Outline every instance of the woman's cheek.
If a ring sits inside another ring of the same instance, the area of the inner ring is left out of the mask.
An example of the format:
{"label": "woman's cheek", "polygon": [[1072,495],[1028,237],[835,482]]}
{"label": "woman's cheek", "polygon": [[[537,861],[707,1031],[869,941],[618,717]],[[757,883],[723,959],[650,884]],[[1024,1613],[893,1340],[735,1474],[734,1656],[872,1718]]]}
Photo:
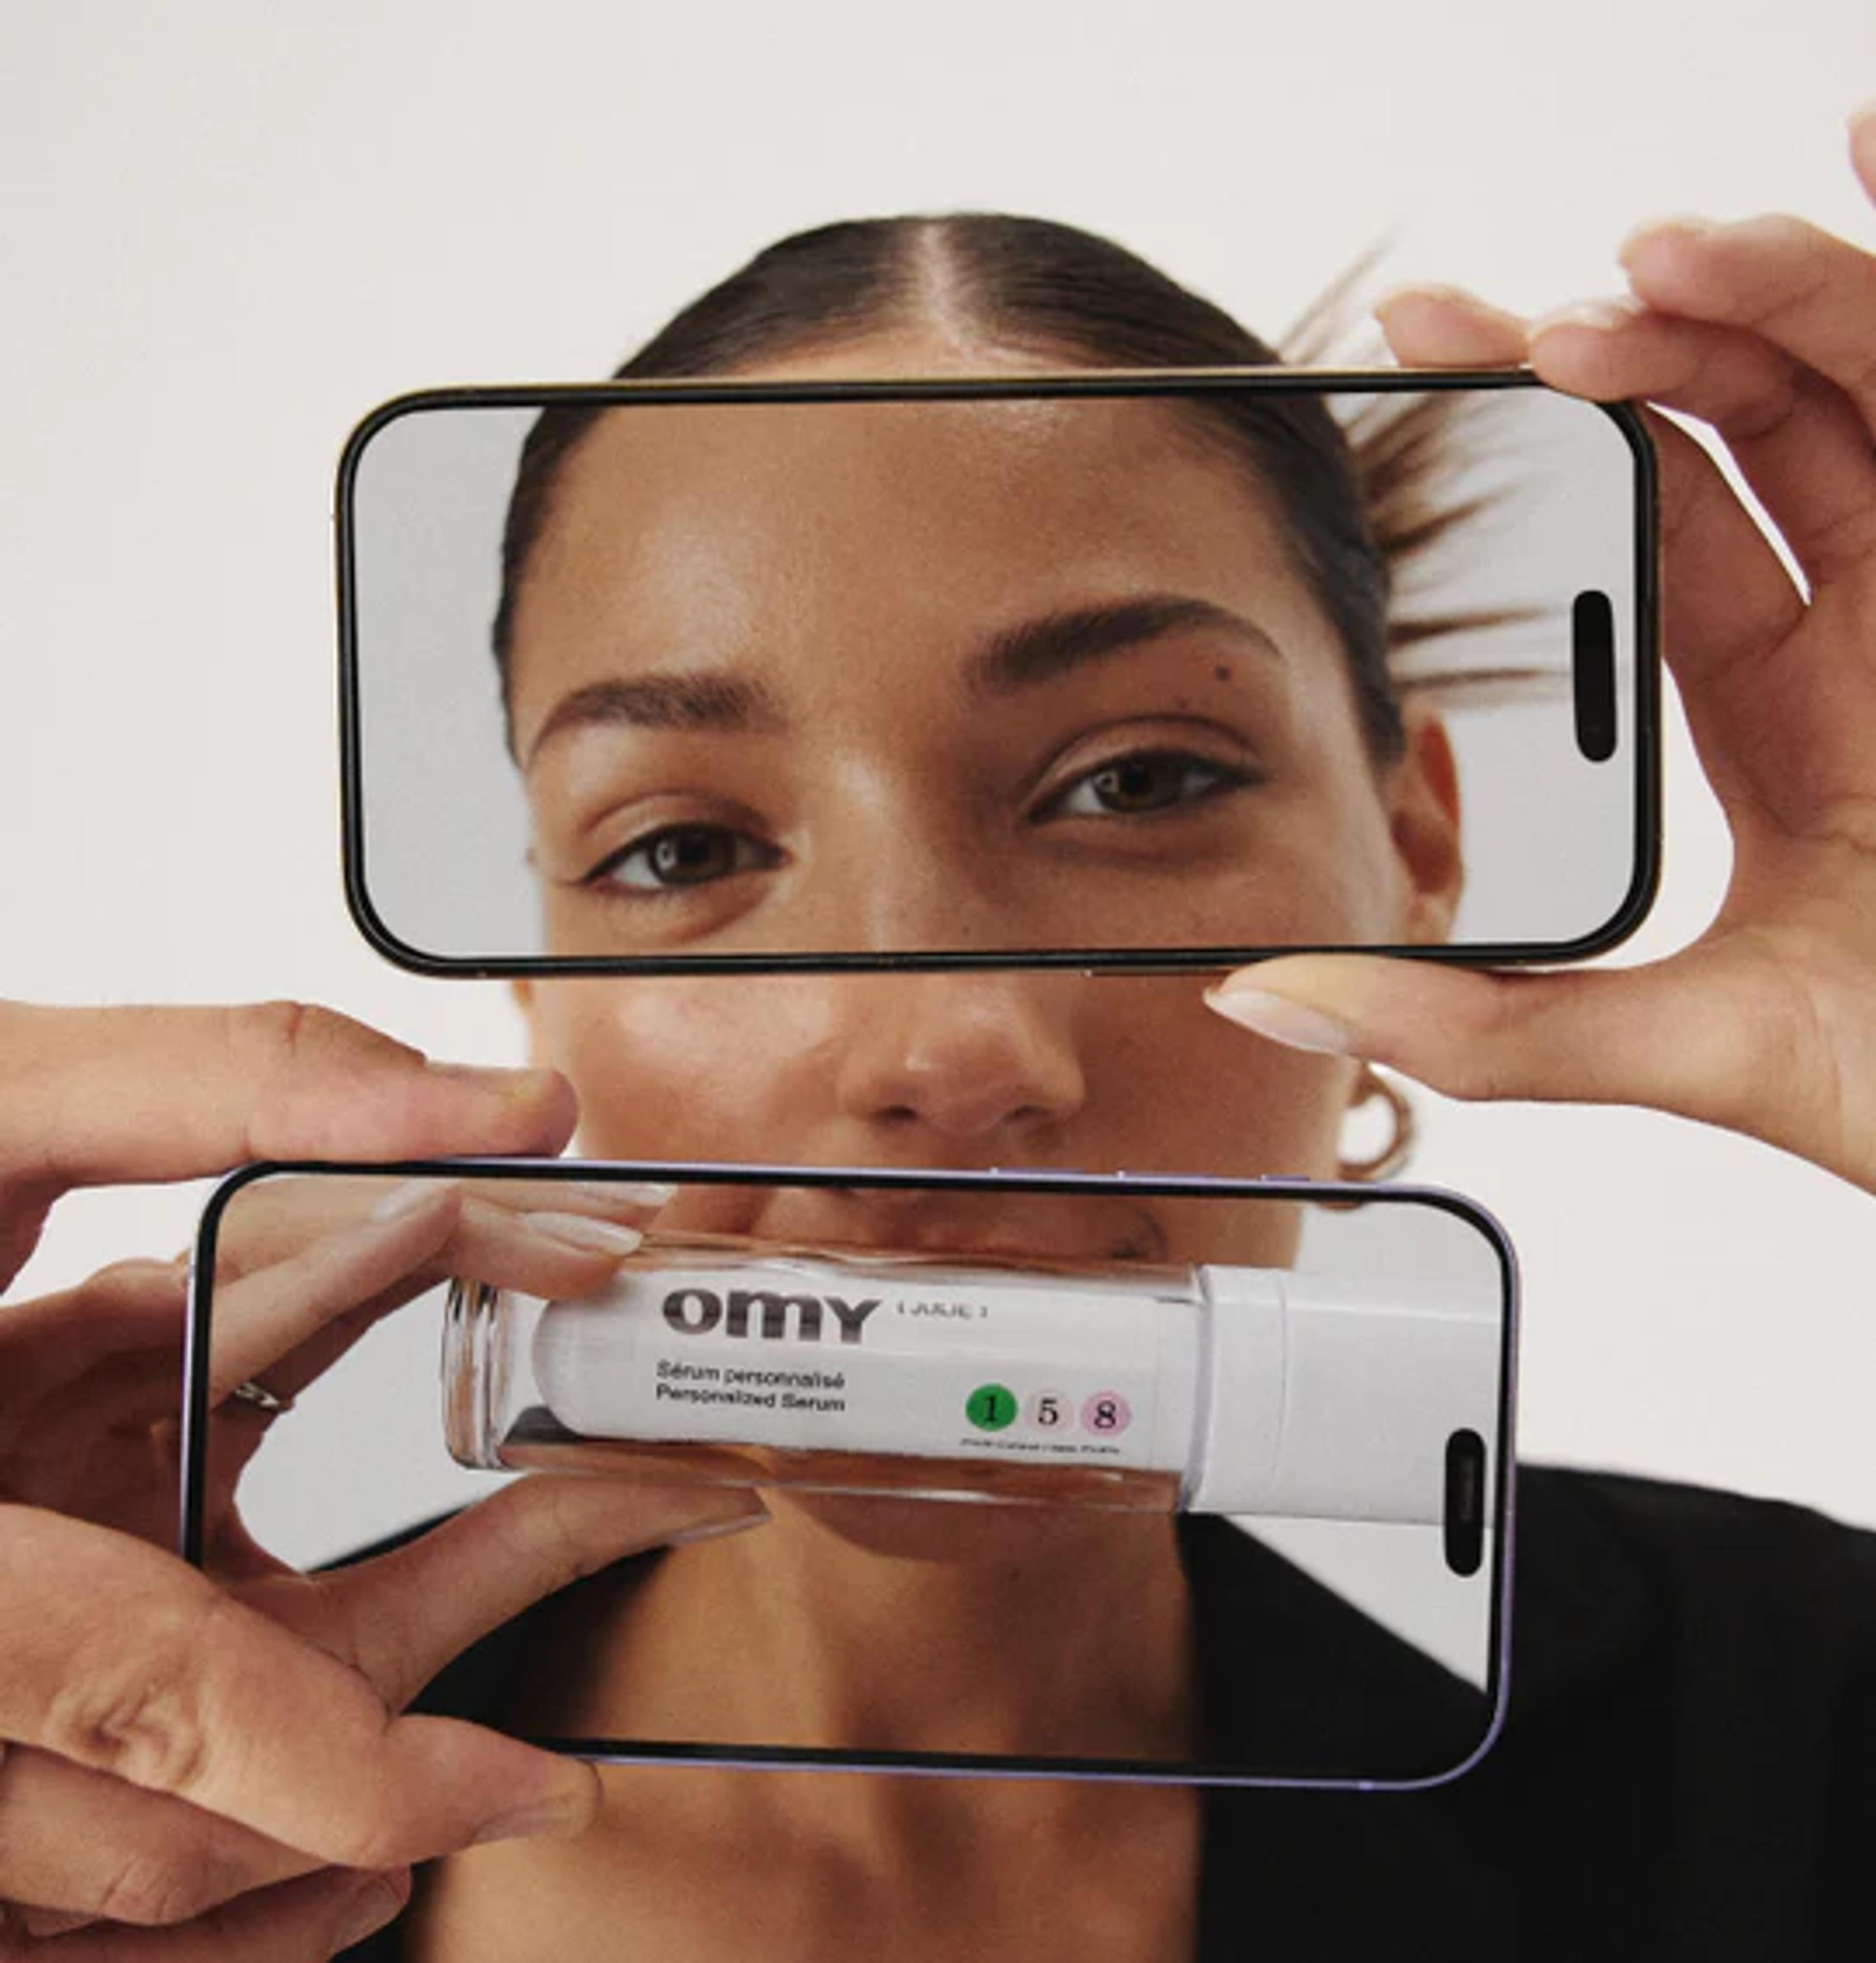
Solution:
{"label": "woman's cheek", "polygon": [[835,1032],[824,989],[813,978],[771,977],[537,982],[523,1004],[537,1060],[558,1067],[574,1084],[581,1110],[578,1148],[589,1155],[699,1159],[802,1158],[815,1115],[814,1085],[826,1081],[823,1059]]}
{"label": "woman's cheek", "polygon": [[1268,1042],[1227,1023],[1203,1005],[1200,976],[1143,978],[1100,978],[1088,985],[1099,991],[1084,1028],[1084,1053],[1098,1062],[1090,1074],[1084,1146],[1077,1161],[1088,1168],[1241,1177],[1271,1174],[1332,1178],[1356,1067],[1345,1059],[1304,1053]]}

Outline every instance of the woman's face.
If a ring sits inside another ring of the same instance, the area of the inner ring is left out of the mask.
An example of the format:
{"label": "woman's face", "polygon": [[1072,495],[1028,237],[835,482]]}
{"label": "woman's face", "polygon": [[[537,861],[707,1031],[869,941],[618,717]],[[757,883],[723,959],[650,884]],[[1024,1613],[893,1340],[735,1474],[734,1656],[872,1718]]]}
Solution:
{"label": "woman's face", "polygon": [[[552,952],[677,952],[1431,940],[1445,935],[1459,879],[1449,759],[1437,725],[1417,725],[1404,763],[1378,770],[1363,744],[1345,652],[1292,561],[1275,503],[1167,405],[1135,399],[628,411],[603,419],[565,466],[517,604],[510,690]],[[1260,1044],[1204,1009],[1197,979],[1020,972],[565,981],[523,990],[536,1054],[568,1072],[581,1097],[584,1148],[603,1155],[902,1165],[1329,1174],[1351,1078],[1347,1065]],[[776,376],[908,375],[1019,365],[911,334],[764,371]]]}

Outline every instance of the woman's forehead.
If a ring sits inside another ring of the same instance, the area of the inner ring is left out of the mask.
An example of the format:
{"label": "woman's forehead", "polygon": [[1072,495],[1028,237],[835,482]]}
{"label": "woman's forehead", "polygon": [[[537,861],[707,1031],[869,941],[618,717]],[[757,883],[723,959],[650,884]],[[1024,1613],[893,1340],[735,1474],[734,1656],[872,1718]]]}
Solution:
{"label": "woman's forehead", "polygon": [[780,662],[793,651],[827,651],[830,634],[924,639],[959,647],[1027,616],[1152,593],[1275,615],[1292,636],[1314,608],[1291,556],[1274,498],[1183,405],[1139,399],[632,405],[606,411],[565,464],[518,597],[514,641],[516,706],[575,671],[725,657]]}

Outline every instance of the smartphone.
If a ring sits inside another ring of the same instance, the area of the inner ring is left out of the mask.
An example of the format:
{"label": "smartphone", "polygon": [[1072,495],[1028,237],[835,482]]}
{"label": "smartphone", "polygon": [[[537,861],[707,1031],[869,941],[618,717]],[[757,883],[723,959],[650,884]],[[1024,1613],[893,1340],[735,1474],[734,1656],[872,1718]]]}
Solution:
{"label": "smartphone", "polygon": [[399,398],[367,417],[344,450],[337,495],[345,882],[354,921],[382,954],[419,973],[500,975],[1059,966],[1115,971],[1227,968],[1274,952],[1359,948],[1470,962],[1555,963],[1607,950],[1645,915],[1657,873],[1659,731],[1654,464],[1639,414],[1555,394],[1523,373],[1266,369],[1106,372],[906,381],[700,381],[437,390]]}
{"label": "smartphone", "polygon": [[[517,1481],[610,1496],[605,1529],[733,1494],[767,1512],[753,1531],[633,1546],[455,1653],[487,1559],[432,1562],[459,1578],[437,1613],[426,1708],[470,1718],[594,1760],[1356,1786],[1423,1786],[1476,1763],[1501,1721],[1508,1631],[1515,1262],[1503,1231],[1474,1203],[1435,1190],[1250,1180],[512,1161],[249,1167],[210,1198],[194,1250],[183,1438],[183,1553],[211,1571],[245,1535],[299,1570],[347,1569],[435,1535],[446,1557]],[[239,1331],[248,1382],[232,1385],[226,1330]],[[424,1628],[421,1590],[397,1610],[405,1630]]]}

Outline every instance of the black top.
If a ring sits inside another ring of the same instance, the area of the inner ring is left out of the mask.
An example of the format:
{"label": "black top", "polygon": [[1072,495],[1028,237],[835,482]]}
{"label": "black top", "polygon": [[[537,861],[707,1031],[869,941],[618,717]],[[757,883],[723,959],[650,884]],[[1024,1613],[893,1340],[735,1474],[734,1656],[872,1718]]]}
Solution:
{"label": "black top", "polygon": [[[1792,1507],[1611,1475],[1520,1470],[1509,1714],[1499,1744],[1471,1773],[1429,1792],[1363,1794],[1213,1788],[1203,1801],[1199,1963],[1231,1963],[1269,1951],[1293,1963],[1317,1958],[1506,1963],[1746,1959],[1775,1963],[1869,1954],[1876,1937],[1876,1538]],[[1245,1571],[1189,1532],[1184,1539],[1198,1621],[1202,1680],[1218,1684],[1214,1659],[1241,1657],[1247,1622],[1233,1598]],[[479,1644],[430,1688],[418,1708],[487,1715],[528,1618]],[[1376,1646],[1375,1708],[1390,1707],[1401,1682],[1401,1645]],[[351,1963],[390,1963],[399,1954],[396,1924],[344,1953]],[[1228,1714],[1208,1695],[1210,1724]]]}
{"label": "black top", "polygon": [[1498,1745],[1471,1774],[1434,1792],[1407,1795],[1219,1793],[1208,1808],[1199,1949],[1205,1962],[1252,1955],[1258,1937],[1281,1933],[1288,1958],[1487,1959],[1782,1963],[1869,1955],[1876,1937],[1876,1538],[1791,1507],[1625,1478],[1523,1469],[1519,1476],[1509,1720]]}

